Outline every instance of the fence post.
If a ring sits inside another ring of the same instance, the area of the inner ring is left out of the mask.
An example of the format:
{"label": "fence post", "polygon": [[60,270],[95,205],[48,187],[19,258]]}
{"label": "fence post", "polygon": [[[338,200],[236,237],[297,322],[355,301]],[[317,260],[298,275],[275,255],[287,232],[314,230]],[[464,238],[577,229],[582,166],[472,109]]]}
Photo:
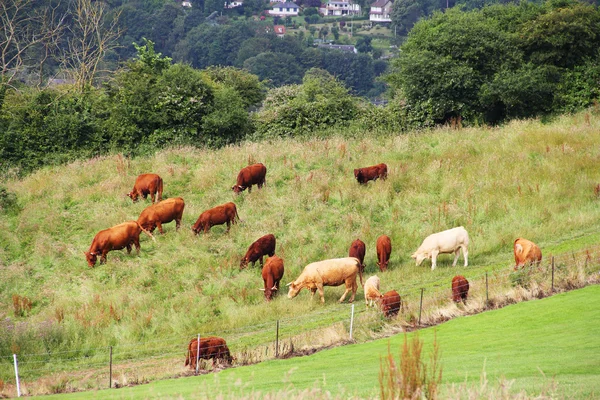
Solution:
{"label": "fence post", "polygon": [[198,332],[197,339],[197,348],[196,365],[196,370],[195,372],[197,376],[199,369],[200,345],[200,335]]}
{"label": "fence post", "polygon": [[110,346],[109,351],[109,390],[112,386],[112,362],[113,348],[114,347]]}
{"label": "fence post", "polygon": [[354,310],[354,304],[352,304],[351,309],[351,313],[350,330],[350,340],[352,340],[353,334],[353,328]]}
{"label": "fence post", "polygon": [[[554,257],[553,255],[551,260],[552,272],[552,276],[551,291],[553,294],[554,290],[554,280],[555,266]],[[587,263],[587,258],[586,261]]]}
{"label": "fence post", "polygon": [[21,397],[20,384],[18,370],[17,354],[13,354],[14,361],[14,365],[16,380],[16,382],[18,397]]}
{"label": "fence post", "polygon": [[276,345],[275,354],[277,359],[278,357],[278,353],[279,345],[278,347],[279,337],[279,326],[280,322],[281,321],[277,320],[276,327]]}
{"label": "fence post", "polygon": [[423,301],[423,296],[424,288],[421,288],[420,306],[419,311],[418,325],[420,326],[421,322],[422,305]]}
{"label": "fence post", "polygon": [[489,297],[488,280],[488,273],[487,270],[485,275],[486,285],[486,308],[488,307],[489,303]]}

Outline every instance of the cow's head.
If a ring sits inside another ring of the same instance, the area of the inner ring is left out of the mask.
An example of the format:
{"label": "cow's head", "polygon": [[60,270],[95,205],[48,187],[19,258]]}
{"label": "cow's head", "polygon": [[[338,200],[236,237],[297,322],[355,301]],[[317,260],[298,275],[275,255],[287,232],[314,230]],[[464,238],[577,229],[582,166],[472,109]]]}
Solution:
{"label": "cow's head", "polygon": [[286,286],[289,286],[288,297],[289,298],[291,299],[297,296],[297,295],[302,288],[303,287],[299,284],[294,283],[296,282],[291,282]]}
{"label": "cow's head", "polygon": [[137,191],[136,192],[135,190],[131,192],[126,194],[126,196],[131,198],[134,201],[132,202],[137,202],[138,200],[139,195]]}
{"label": "cow's head", "polygon": [[99,255],[99,253],[91,252],[84,252],[85,255],[88,263],[88,265],[90,268],[94,267],[97,261],[97,255]]}
{"label": "cow's head", "polygon": [[196,223],[191,226],[191,229],[194,233],[196,236],[200,231],[201,229],[200,224]]}
{"label": "cow's head", "polygon": [[416,252],[410,257],[416,260],[416,266],[419,266],[422,262],[424,260],[427,258],[428,258],[426,254],[422,253],[418,253]]}
{"label": "cow's head", "polygon": [[232,190],[237,194],[238,194],[245,190],[246,188],[245,186],[239,185],[235,184],[237,185],[232,186]]}
{"label": "cow's head", "polygon": [[245,257],[243,257],[240,262],[240,269],[243,269],[247,267],[248,263],[248,259]]}
{"label": "cow's head", "polygon": [[263,291],[266,299],[268,301],[272,300],[272,299],[275,294],[274,292],[278,290],[276,286],[271,287],[273,288],[260,288],[259,290]]}

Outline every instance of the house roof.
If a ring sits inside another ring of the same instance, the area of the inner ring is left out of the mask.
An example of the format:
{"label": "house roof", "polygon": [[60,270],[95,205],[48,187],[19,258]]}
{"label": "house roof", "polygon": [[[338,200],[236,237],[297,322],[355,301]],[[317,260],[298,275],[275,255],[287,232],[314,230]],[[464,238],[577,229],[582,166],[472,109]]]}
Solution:
{"label": "house roof", "polygon": [[286,33],[286,29],[284,25],[275,25],[274,28],[274,32],[277,34],[284,34]]}
{"label": "house roof", "polygon": [[290,2],[286,2],[281,4],[276,4],[272,7],[275,8],[282,8],[280,7],[289,8],[298,8],[299,6],[294,3]]}
{"label": "house roof", "polygon": [[320,48],[329,49],[340,50],[346,52],[350,52],[355,53],[356,51],[355,46],[351,45],[344,45],[324,44],[320,44],[316,47]]}
{"label": "house roof", "polygon": [[389,0],[377,0],[375,3],[371,4],[371,7],[384,7],[387,3],[391,3],[393,1]]}

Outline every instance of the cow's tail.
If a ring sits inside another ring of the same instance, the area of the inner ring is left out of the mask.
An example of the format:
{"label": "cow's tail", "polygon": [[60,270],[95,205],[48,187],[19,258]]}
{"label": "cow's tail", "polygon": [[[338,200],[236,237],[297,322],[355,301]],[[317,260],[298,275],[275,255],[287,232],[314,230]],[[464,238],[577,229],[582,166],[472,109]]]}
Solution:
{"label": "cow's tail", "polygon": [[236,218],[238,222],[242,222],[242,220],[241,220],[237,211],[237,206],[235,209],[235,213],[234,220],[234,222]]}
{"label": "cow's tail", "polygon": [[361,286],[364,288],[362,273],[362,270],[360,260],[357,259],[357,262],[359,275]]}
{"label": "cow's tail", "polygon": [[138,225],[143,232],[147,235],[155,242],[156,242],[156,240],[154,236],[148,231],[145,229],[138,223]]}
{"label": "cow's tail", "polygon": [[157,192],[158,190],[158,201],[162,201],[163,185],[163,180],[160,176],[159,178]]}
{"label": "cow's tail", "polygon": [[188,366],[190,363],[191,355],[191,351],[188,346],[187,355],[186,353],[186,358],[184,366]]}

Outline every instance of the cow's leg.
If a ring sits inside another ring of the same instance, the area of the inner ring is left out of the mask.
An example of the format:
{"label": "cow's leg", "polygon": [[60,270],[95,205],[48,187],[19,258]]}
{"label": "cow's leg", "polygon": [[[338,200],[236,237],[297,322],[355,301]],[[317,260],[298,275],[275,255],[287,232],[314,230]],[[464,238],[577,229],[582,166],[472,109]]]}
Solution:
{"label": "cow's leg", "polygon": [[155,192],[150,192],[151,199],[151,203],[154,204],[155,202]]}
{"label": "cow's leg", "polygon": [[251,193],[252,188],[252,184],[251,183],[248,187],[248,193]]}
{"label": "cow's leg", "polygon": [[310,289],[311,293],[311,301],[313,300],[315,292],[317,291],[317,290],[316,286],[315,288],[312,288]]}
{"label": "cow's leg", "polygon": [[176,231],[178,231],[181,225],[181,218],[175,220],[176,224]]}
{"label": "cow's leg", "polygon": [[464,261],[464,267],[467,267],[468,265],[468,250],[466,246],[464,245],[461,246],[461,247],[463,255]]}
{"label": "cow's leg", "polygon": [[127,254],[130,254],[131,253],[131,249],[132,249],[131,243],[130,243],[126,245]]}
{"label": "cow's leg", "polygon": [[352,295],[349,301],[351,304],[354,301],[357,289],[357,287],[358,287],[356,282],[356,278],[355,278],[352,283]]}
{"label": "cow's leg", "polygon": [[140,247],[139,236],[135,238],[134,239],[134,243],[136,250],[138,256],[140,252]]}
{"label": "cow's leg", "polygon": [[439,251],[435,250],[433,252],[432,250],[431,257],[432,265],[431,270],[433,271],[436,267],[437,256],[439,253]]}
{"label": "cow's leg", "polygon": [[343,302],[346,296],[351,289],[351,285],[349,283],[351,282],[346,281],[345,286],[345,291],[339,300],[340,303]]}
{"label": "cow's leg", "polygon": [[260,265],[262,268],[263,266],[263,255],[261,255],[259,259]]}
{"label": "cow's leg", "polygon": [[455,267],[457,263],[459,256],[461,248],[460,247],[456,249],[454,253],[455,253],[454,261],[453,262],[452,266]]}
{"label": "cow's leg", "polygon": [[162,223],[159,221],[156,222],[156,227],[157,227],[160,233],[161,234],[165,233],[164,232],[162,228]]}
{"label": "cow's leg", "polygon": [[230,227],[231,223],[228,219],[227,224],[227,232],[231,231],[230,230]]}
{"label": "cow's leg", "polygon": [[103,249],[102,254],[100,258],[100,264],[105,263],[106,263],[107,259],[107,255],[108,251],[104,250]]}

